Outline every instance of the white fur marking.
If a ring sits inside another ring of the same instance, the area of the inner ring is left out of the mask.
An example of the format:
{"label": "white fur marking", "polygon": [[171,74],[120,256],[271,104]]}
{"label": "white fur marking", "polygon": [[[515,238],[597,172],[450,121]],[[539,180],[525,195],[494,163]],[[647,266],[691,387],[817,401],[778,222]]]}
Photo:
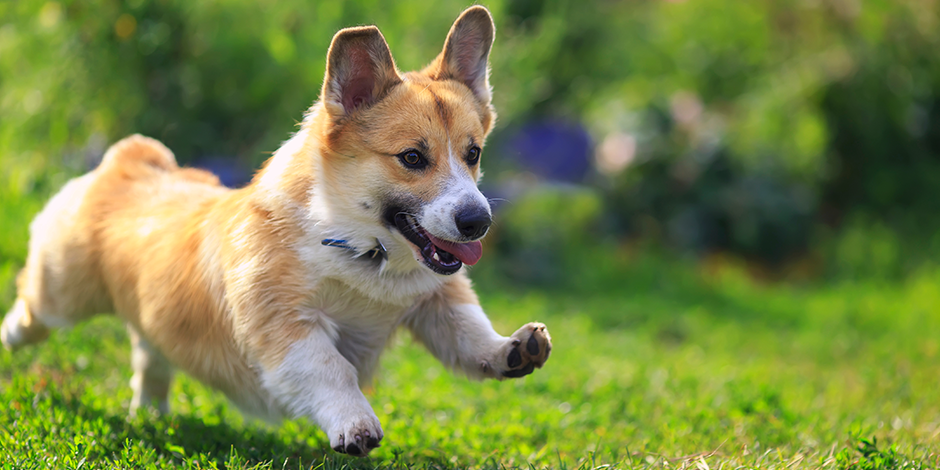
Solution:
{"label": "white fur marking", "polygon": [[283,191],[280,188],[281,183],[286,179],[286,173],[292,158],[294,158],[300,153],[303,148],[304,142],[306,136],[306,132],[299,132],[281,146],[268,163],[260,180],[260,187],[272,194],[281,195]]}
{"label": "white fur marking", "polygon": [[438,238],[454,241],[465,240],[455,224],[455,217],[458,211],[466,204],[472,204],[480,206],[490,212],[489,204],[467,172],[460,173],[453,171],[447,185],[448,190],[424,207],[418,222],[427,230]]}
{"label": "white fur marking", "polygon": [[0,339],[6,348],[13,348],[22,344],[25,340],[21,325],[21,319],[27,312],[23,299],[17,299],[11,311],[6,315],[0,328]]}
{"label": "white fur marking", "polygon": [[318,324],[307,338],[297,341],[291,346],[283,361],[275,370],[262,372],[263,387],[273,396],[285,415],[292,417],[304,416],[313,419],[333,439],[337,429],[342,429],[346,422],[365,418],[373,420],[377,426],[378,422],[370,406],[358,387],[357,373],[354,367],[339,354],[335,347],[330,333]]}

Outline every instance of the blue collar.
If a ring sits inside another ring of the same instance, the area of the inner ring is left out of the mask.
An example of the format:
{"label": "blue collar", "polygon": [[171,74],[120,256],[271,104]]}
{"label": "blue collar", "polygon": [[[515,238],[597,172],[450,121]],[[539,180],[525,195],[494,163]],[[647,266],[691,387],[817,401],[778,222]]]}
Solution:
{"label": "blue collar", "polygon": [[383,244],[376,238],[376,246],[370,250],[360,254],[355,247],[349,245],[346,240],[336,239],[328,239],[330,238],[321,240],[321,245],[340,248],[352,251],[357,253],[356,257],[364,256],[370,259],[380,258],[384,261],[388,261],[388,256],[387,251]]}

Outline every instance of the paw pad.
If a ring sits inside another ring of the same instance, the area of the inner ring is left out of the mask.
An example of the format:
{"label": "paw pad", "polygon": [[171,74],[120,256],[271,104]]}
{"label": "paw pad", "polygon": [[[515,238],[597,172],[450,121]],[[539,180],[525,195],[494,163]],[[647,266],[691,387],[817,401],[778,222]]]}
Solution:
{"label": "paw pad", "polygon": [[506,364],[509,369],[502,373],[503,377],[514,378],[521,377],[532,373],[535,368],[541,368],[549,356],[551,349],[551,338],[544,324],[538,323],[530,323],[517,330],[512,336],[511,347],[506,358]]}

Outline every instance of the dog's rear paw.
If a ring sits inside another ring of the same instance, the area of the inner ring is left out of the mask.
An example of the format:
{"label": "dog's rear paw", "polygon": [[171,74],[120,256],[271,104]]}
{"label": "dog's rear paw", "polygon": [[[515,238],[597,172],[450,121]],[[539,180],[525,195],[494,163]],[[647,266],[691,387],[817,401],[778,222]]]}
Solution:
{"label": "dog's rear paw", "polygon": [[512,335],[509,350],[505,357],[507,369],[502,372],[502,377],[515,378],[524,376],[533,372],[535,368],[541,368],[549,356],[552,348],[550,336],[545,324],[532,322],[527,324],[518,330]]}
{"label": "dog's rear paw", "polygon": [[353,420],[346,424],[344,429],[334,435],[330,432],[331,446],[335,452],[348,454],[354,456],[365,456],[374,448],[380,447],[383,434],[381,427],[378,421],[375,417],[364,417],[361,419]]}
{"label": "dog's rear paw", "polygon": [[48,328],[34,317],[29,310],[25,301],[19,298],[11,309],[7,314],[0,325],[0,341],[7,350],[14,351],[25,345],[36,343],[45,339],[49,334]]}

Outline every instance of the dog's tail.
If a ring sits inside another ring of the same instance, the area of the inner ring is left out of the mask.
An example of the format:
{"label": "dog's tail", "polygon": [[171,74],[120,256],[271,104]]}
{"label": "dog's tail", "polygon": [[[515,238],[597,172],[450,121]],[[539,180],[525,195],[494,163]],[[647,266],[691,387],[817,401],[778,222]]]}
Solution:
{"label": "dog's tail", "polygon": [[124,167],[137,167],[142,166],[169,171],[177,170],[179,168],[174,155],[167,147],[157,140],[137,134],[133,134],[115,143],[106,152],[101,163],[101,167],[115,166]]}
{"label": "dog's tail", "polygon": [[158,140],[140,135],[134,134],[115,143],[106,152],[98,168],[108,171],[116,171],[125,178],[130,180],[143,179],[159,173],[170,172],[183,179],[217,186],[221,184],[218,177],[207,171],[195,168],[180,168],[177,163],[174,154]]}

